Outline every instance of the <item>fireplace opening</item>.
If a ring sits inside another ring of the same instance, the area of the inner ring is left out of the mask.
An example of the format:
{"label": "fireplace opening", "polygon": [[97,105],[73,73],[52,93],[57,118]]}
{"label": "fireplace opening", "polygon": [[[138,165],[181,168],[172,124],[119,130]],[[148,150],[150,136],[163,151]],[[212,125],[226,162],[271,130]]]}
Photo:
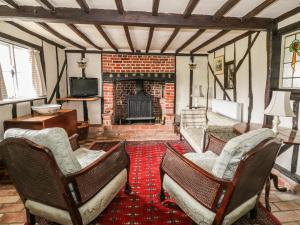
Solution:
{"label": "fireplace opening", "polygon": [[116,108],[115,121],[120,124],[128,123],[143,122],[161,122],[162,118],[162,103],[164,86],[164,82],[137,79],[135,80],[117,81],[115,85],[116,85],[115,94],[115,106]]}

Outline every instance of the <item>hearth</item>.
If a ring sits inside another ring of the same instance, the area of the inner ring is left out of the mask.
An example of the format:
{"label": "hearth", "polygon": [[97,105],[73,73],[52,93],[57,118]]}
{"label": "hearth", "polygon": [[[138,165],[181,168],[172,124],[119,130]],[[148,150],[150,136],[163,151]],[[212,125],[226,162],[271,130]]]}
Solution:
{"label": "hearth", "polygon": [[152,96],[148,95],[144,92],[144,81],[142,80],[136,80],[136,86],[135,84],[136,90],[136,94],[127,96],[127,116],[126,121],[133,122],[131,121],[151,120],[149,121],[156,119],[153,115],[152,106]]}

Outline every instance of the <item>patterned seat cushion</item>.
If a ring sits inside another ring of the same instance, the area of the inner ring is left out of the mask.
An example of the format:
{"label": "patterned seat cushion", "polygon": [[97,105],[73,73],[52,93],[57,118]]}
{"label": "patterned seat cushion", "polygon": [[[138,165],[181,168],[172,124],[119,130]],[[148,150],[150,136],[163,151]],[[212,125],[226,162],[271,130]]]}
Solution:
{"label": "patterned seat cushion", "polygon": [[192,152],[184,154],[184,158],[185,157],[194,163],[201,168],[207,171],[207,172],[211,172],[218,156],[219,155],[217,155],[211,151],[207,150],[209,151],[207,151],[203,153],[196,153]]}
{"label": "patterned seat cushion", "polygon": [[29,140],[37,144],[47,147],[52,153],[57,163],[63,174],[68,174],[76,172],[81,169],[81,165],[73,154],[73,152],[69,141],[68,136],[65,130],[61,128],[49,128],[41,130],[28,130],[24,129],[14,128],[15,129],[10,129],[5,132],[4,138],[11,138],[9,137],[18,138],[24,138]]}
{"label": "patterned seat cushion", "polygon": [[85,167],[92,163],[106,153],[105,151],[99,150],[90,150],[82,147],[73,152],[73,153],[83,169]]}
{"label": "patterned seat cushion", "polygon": [[212,170],[213,174],[218,177],[231,180],[233,177],[241,159],[245,154],[263,141],[269,138],[274,138],[275,136],[274,132],[271,129],[265,128],[262,129],[254,130],[244,134],[236,137],[227,142],[222,151],[220,155],[217,159]]}

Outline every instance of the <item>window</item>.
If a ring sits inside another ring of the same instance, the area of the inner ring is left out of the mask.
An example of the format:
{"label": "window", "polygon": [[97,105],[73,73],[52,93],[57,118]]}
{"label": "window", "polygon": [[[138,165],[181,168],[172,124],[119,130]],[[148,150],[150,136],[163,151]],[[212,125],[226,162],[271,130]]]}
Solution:
{"label": "window", "polygon": [[299,31],[283,36],[282,41],[282,50],[281,71],[281,88],[295,89],[299,89],[300,87],[300,29]]}
{"label": "window", "polygon": [[36,97],[37,95],[35,90],[33,86],[32,69],[33,69],[32,64],[32,58],[31,49],[26,48],[22,47],[12,44],[0,41],[0,62],[2,70],[3,77],[4,83],[6,88],[7,98],[19,98]]}

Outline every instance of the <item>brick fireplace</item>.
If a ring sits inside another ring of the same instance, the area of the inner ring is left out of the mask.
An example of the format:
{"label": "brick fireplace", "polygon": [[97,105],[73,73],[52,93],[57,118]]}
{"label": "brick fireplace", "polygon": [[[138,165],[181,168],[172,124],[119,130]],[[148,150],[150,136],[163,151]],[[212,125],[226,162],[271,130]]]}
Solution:
{"label": "brick fireplace", "polygon": [[151,96],[152,108],[153,117],[162,119],[167,127],[173,130],[174,118],[175,82],[176,78],[175,71],[175,56],[147,55],[116,54],[102,54],[102,70],[104,107],[102,116],[104,127],[109,128],[112,124],[117,123],[127,117],[127,99],[129,95],[136,95],[136,83],[142,80],[144,93]]}

